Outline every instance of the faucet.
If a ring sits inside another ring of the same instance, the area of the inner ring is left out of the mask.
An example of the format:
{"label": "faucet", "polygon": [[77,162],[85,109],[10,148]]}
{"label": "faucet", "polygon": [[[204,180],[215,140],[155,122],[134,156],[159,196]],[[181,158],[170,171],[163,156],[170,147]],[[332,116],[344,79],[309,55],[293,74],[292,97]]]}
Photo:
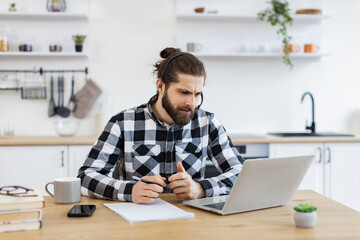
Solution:
{"label": "faucet", "polygon": [[312,121],[311,126],[306,126],[306,130],[311,130],[311,133],[315,133],[316,132],[315,123],[315,116],[314,111],[315,113],[314,100],[313,95],[309,92],[305,92],[302,97],[301,99],[301,103],[302,103],[306,95],[309,95],[311,97],[312,103]]}

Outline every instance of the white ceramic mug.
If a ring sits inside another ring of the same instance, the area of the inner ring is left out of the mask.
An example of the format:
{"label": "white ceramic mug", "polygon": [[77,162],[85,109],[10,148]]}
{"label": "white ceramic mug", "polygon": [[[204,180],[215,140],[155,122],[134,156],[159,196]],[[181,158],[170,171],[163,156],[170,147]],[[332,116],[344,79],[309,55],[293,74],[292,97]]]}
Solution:
{"label": "white ceramic mug", "polygon": [[242,45],[239,47],[239,51],[242,53],[246,53],[250,51],[250,46],[246,45]]}
{"label": "white ceramic mug", "polygon": [[198,52],[202,50],[203,46],[202,44],[193,42],[189,42],[188,44],[187,42],[187,51],[190,52]]}
{"label": "white ceramic mug", "polygon": [[269,45],[265,44],[261,44],[263,45],[259,45],[258,48],[259,52],[262,53],[269,53],[270,52],[270,48]]}
{"label": "white ceramic mug", "polygon": [[[57,203],[67,204],[70,203],[76,203],[80,201],[81,195],[81,179],[79,178],[70,177],[68,178],[60,178],[56,179],[52,182],[47,183],[45,187],[46,192],[52,197],[54,198],[56,204]],[[48,190],[48,186],[50,185],[53,184],[54,186],[54,194],[52,193]]]}

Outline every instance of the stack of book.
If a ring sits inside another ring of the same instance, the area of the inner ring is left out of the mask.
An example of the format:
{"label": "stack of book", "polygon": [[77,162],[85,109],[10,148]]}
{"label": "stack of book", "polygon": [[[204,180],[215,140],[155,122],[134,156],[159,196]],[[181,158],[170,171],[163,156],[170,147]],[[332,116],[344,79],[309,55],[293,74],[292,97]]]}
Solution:
{"label": "stack of book", "polygon": [[40,229],[42,225],[42,210],[45,206],[45,202],[43,197],[38,189],[28,192],[25,194],[32,195],[37,195],[27,197],[23,196],[21,197],[17,197],[9,195],[0,195],[0,233],[3,232],[18,231]]}

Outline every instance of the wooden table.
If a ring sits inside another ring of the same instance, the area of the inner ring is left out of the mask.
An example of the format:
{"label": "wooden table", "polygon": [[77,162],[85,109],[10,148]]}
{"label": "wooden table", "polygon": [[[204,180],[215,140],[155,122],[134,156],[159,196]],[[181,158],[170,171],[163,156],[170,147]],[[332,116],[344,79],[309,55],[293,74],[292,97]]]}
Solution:
{"label": "wooden table", "polygon": [[[10,240],[15,239],[38,239],[57,240],[72,239],[76,240],[91,239],[107,240],[112,239],[135,239],[162,240],[189,239],[193,240],[208,239],[226,240],[231,239],[271,239],[275,240],[304,239],[335,239],[339,240],[348,239],[360,240],[360,213],[353,210],[312,191],[297,191],[293,201],[289,205],[285,206],[225,216],[223,216],[189,207],[176,200],[172,194],[163,194],[161,198],[185,210],[196,213],[194,218],[136,223],[130,223],[103,205],[106,201],[82,197],[81,204],[97,204],[97,209],[90,218],[68,218],[67,213],[73,205],[65,205],[55,204],[52,198],[46,196],[46,206],[43,212],[43,228],[40,230],[20,232],[4,233],[0,234],[0,239]],[[310,229],[303,229],[295,227],[293,217],[294,210],[291,208],[300,202],[312,203],[318,207],[318,221],[315,227]]]}
{"label": "wooden table", "polygon": [[[58,145],[93,145],[97,140],[98,136],[76,136],[70,137],[48,136],[0,136],[0,146],[35,146]],[[267,144],[272,143],[314,143],[347,142],[360,142],[360,136],[352,137],[282,137],[267,135],[261,135],[254,137],[249,136],[242,137],[234,135],[231,138],[233,143],[239,145],[243,144],[258,143],[263,143]]]}

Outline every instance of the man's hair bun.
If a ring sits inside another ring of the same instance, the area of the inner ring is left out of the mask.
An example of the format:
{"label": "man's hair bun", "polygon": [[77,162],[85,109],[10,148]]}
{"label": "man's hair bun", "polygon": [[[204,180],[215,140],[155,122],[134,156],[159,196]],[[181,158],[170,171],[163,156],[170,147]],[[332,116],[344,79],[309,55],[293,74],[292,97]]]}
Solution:
{"label": "man's hair bun", "polygon": [[171,83],[179,81],[178,74],[185,74],[193,76],[203,76],[206,80],[206,73],[202,62],[193,55],[187,52],[183,52],[178,48],[169,47],[164,49],[159,53],[162,59],[158,61],[153,65],[155,69],[153,73],[156,74],[157,78],[161,78],[166,85],[166,87],[169,87]]}
{"label": "man's hair bun", "polygon": [[174,48],[168,47],[170,48],[166,48],[160,52],[160,56],[165,59],[174,54],[179,53],[182,51],[178,48]]}

